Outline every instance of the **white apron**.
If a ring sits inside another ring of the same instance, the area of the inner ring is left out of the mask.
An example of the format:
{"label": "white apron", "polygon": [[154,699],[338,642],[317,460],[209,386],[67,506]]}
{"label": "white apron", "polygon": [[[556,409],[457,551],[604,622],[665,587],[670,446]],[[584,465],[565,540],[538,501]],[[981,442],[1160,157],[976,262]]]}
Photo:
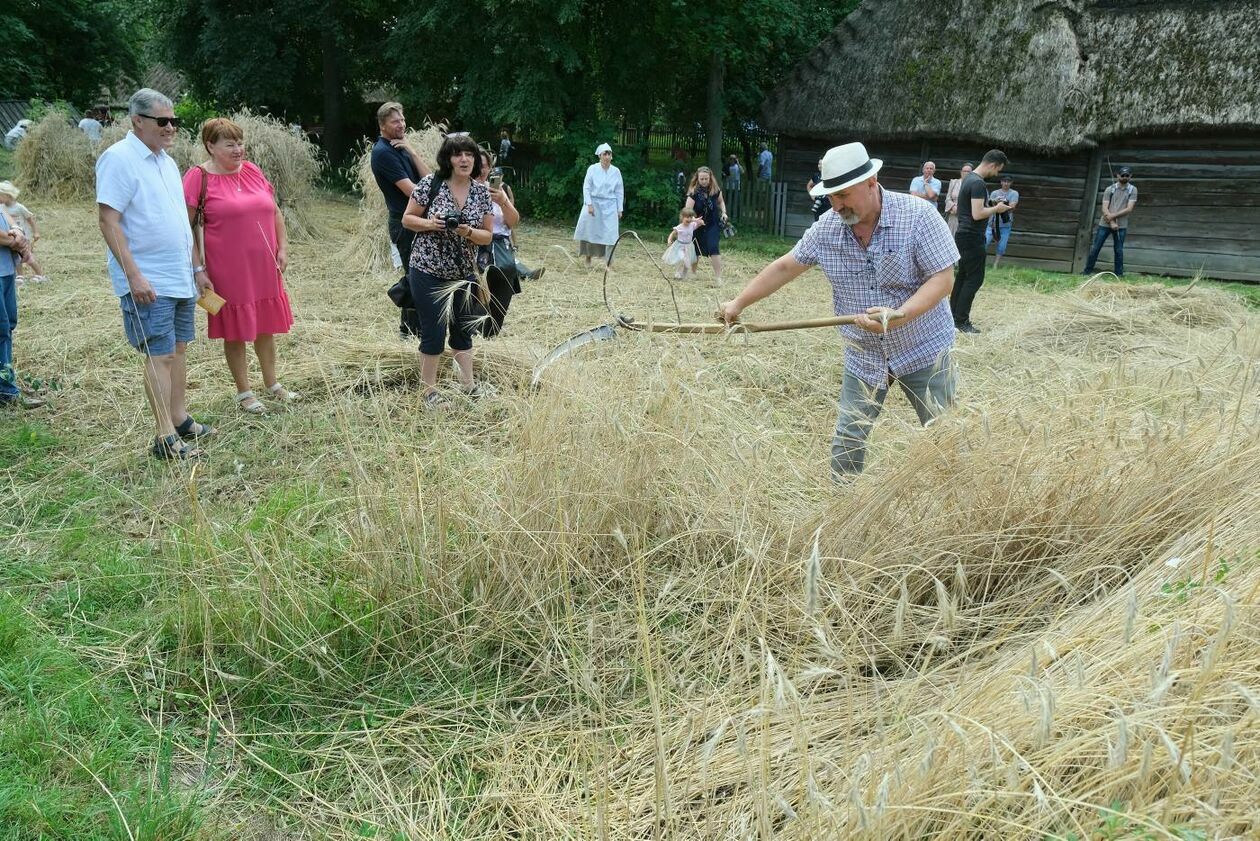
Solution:
{"label": "white apron", "polygon": [[[624,209],[624,189],[620,172],[615,165],[604,170],[601,164],[597,163],[588,167],[583,186],[583,203],[574,234],[574,240],[613,246],[619,234],[618,214]],[[591,215],[587,209],[588,204],[594,206],[595,214]]]}

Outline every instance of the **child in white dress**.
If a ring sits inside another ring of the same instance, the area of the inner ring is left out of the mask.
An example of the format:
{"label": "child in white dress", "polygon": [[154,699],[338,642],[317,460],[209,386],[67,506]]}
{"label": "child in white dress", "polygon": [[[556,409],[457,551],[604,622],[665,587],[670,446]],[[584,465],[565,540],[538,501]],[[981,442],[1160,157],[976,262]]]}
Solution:
{"label": "child in white dress", "polygon": [[698,258],[694,242],[695,230],[704,224],[704,220],[697,217],[692,208],[685,208],[680,211],[679,224],[672,229],[667,239],[668,246],[663,258],[666,264],[676,266],[674,277],[681,280],[694,272]]}

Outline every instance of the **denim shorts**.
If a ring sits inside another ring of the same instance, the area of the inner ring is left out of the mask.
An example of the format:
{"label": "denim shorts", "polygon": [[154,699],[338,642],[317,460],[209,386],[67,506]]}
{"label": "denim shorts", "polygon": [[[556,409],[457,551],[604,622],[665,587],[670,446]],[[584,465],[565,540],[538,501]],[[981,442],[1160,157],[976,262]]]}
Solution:
{"label": "denim shorts", "polygon": [[166,356],[175,352],[176,343],[186,343],[195,339],[195,298],[175,298],[159,296],[154,303],[146,305],[135,305],[131,294],[127,293],[120,298],[124,330],[129,343],[139,351],[149,356]]}

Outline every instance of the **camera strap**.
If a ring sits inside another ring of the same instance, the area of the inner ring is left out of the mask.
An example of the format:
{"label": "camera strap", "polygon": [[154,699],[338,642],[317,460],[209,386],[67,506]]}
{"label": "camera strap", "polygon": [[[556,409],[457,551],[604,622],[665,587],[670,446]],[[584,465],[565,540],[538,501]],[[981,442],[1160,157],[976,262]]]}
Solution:
{"label": "camera strap", "polygon": [[430,176],[431,182],[427,194],[427,200],[425,206],[424,212],[420,214],[421,218],[427,217],[435,199],[444,182],[438,178],[436,172]]}

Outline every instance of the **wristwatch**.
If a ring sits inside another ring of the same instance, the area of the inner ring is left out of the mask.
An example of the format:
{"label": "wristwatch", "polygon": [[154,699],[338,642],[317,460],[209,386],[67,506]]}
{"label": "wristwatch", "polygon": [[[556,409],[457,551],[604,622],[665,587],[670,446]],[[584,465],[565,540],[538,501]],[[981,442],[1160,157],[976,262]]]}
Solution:
{"label": "wristwatch", "polygon": [[199,266],[194,266],[193,269],[194,274],[200,273],[204,273],[206,271],[206,267],[203,265]]}

